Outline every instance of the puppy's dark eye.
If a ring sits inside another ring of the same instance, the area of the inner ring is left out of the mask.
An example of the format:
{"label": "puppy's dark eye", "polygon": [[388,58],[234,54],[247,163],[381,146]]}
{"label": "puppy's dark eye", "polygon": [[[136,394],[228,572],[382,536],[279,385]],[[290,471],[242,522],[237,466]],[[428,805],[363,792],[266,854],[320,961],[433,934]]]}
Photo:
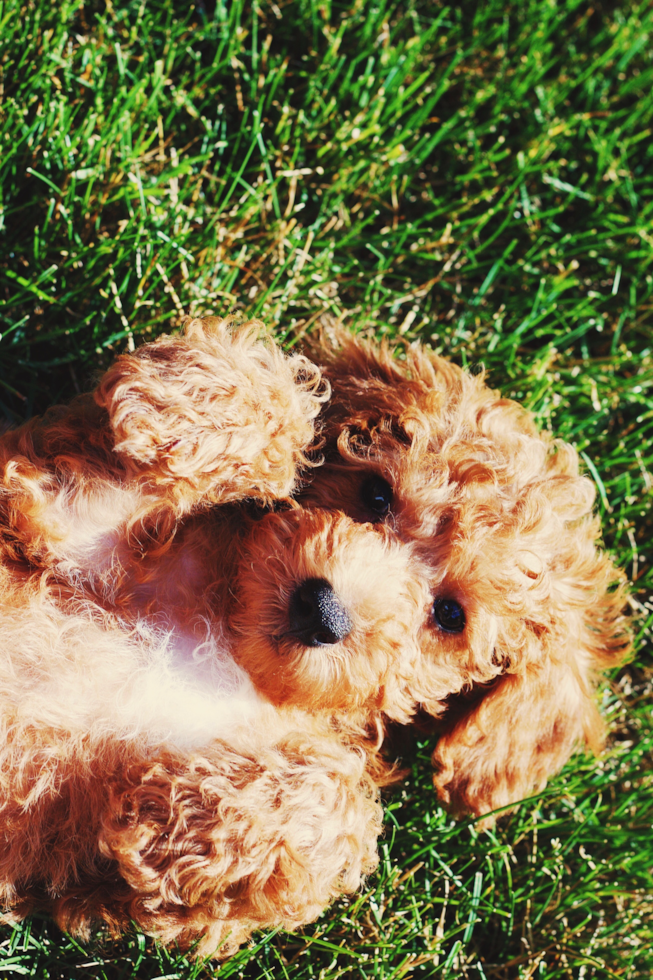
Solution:
{"label": "puppy's dark eye", "polygon": [[464,612],[459,603],[452,599],[443,598],[439,598],[434,601],[433,608],[433,614],[435,621],[440,628],[446,632],[455,633],[462,632],[465,626],[465,617]]}
{"label": "puppy's dark eye", "polygon": [[367,510],[371,512],[378,518],[384,517],[388,512],[392,504],[393,494],[392,488],[388,482],[380,476],[376,474],[372,474],[364,479],[360,491],[362,501]]}

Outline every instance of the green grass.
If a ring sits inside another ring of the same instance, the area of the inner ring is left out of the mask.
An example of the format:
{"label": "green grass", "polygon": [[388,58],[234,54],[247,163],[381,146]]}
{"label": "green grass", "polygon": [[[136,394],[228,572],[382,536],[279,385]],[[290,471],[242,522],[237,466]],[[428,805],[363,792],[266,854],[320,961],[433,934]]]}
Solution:
{"label": "green grass", "polygon": [[[426,746],[419,750],[411,779],[389,800],[382,868],[358,897],[336,906],[300,936],[269,935],[216,971],[224,978],[448,977],[475,980],[578,980],[653,977],[653,799],[651,493],[653,482],[653,9],[649,3],[527,0],[364,2],[175,3],[171,0],[0,3],[0,229],[0,410],[14,423],[87,386],[113,355],[177,324],[181,313],[240,310],[263,317],[288,345],[331,314],[352,328],[425,341],[462,363],[485,363],[491,383],[528,404],[544,425],[576,443],[597,486],[607,543],[633,578],[638,644],[635,662],[610,678],[603,700],[614,729],[612,748],[602,761],[576,758],[540,799],[528,801],[490,833],[450,819],[432,800]],[[138,938],[80,948],[39,918],[0,933],[0,972],[43,978],[195,978],[213,974]]]}

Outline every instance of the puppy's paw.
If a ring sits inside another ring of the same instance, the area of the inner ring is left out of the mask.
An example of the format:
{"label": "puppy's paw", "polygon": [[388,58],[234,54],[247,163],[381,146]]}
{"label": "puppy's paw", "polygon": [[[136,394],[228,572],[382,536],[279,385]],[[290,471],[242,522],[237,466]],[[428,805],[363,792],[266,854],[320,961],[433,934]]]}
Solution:
{"label": "puppy's paw", "polygon": [[116,862],[122,878],[133,891],[128,914],[145,931],[167,942],[174,941],[186,946],[199,941],[194,952],[225,957],[255,930],[280,926],[291,929],[313,920],[336,896],[359,888],[361,877],[377,866],[376,842],[381,829],[381,810],[375,785],[366,770],[362,756],[329,739],[291,732],[269,748],[251,749],[244,754],[218,743],[200,757],[162,759],[144,770],[137,767],[126,773],[124,785],[117,788],[104,824],[100,846],[106,857]]}
{"label": "puppy's paw", "polygon": [[272,343],[256,339],[261,325],[256,321],[234,330],[226,320],[210,319],[188,321],[183,337],[164,337],[140,349],[136,354],[120,356],[101,381],[94,398],[108,412],[116,448],[130,476],[174,496],[180,504],[190,506],[198,502],[221,503],[252,497],[267,502],[290,494],[314,434],[314,421],[329,393],[318,368],[301,355],[287,356]]}

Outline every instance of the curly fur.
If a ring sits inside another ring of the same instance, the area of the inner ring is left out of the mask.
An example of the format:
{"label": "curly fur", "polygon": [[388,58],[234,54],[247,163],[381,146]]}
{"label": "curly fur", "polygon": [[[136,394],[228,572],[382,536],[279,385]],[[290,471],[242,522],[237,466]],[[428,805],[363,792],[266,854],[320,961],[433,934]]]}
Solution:
{"label": "curly fur", "polygon": [[426,615],[419,627],[420,664],[408,687],[413,700],[438,722],[440,737],[434,755],[435,785],[442,800],[457,809],[482,814],[508,805],[541,788],[580,744],[599,750],[603,728],[593,697],[596,673],[623,660],[630,644],[624,616],[624,576],[597,546],[601,527],[592,513],[594,486],[579,473],[578,455],[571,446],[538,431],[527,410],[487,388],[482,374],[473,376],[418,346],[408,347],[404,362],[394,358],[387,347],[378,348],[342,335],[336,350],[314,349],[334,392],[323,414],[327,459],[304,494],[305,502],[340,509],[356,520],[370,519],[361,508],[360,482],[371,468],[393,487],[393,505],[385,522],[419,565],[430,596],[456,599],[465,610],[466,624],[462,634],[446,634]]}
{"label": "curly fur", "polygon": [[[259,927],[300,927],[374,868],[381,817],[378,789],[396,775],[380,751],[388,720],[409,725],[418,710],[429,714],[441,733],[434,756],[437,793],[454,808],[481,814],[513,803],[544,784],[581,742],[598,748],[602,726],[592,697],[596,672],[619,661],[627,649],[622,577],[599,548],[591,482],[579,475],[575,450],[538,432],[529,414],[473,377],[416,345],[398,360],[388,348],[345,337],[288,357],[260,336],[261,324],[190,320],[182,336],[162,338],[116,360],[94,392],[0,437],[0,898],[10,915],[46,908],[62,927],[83,936],[97,920],[117,933],[133,922],[152,935],[224,957]],[[342,631],[315,641],[296,625],[305,583],[326,583]],[[361,487],[373,472],[391,487],[392,505],[383,518],[369,512]],[[433,618],[434,599],[456,600],[465,611],[465,630],[447,634]]]}

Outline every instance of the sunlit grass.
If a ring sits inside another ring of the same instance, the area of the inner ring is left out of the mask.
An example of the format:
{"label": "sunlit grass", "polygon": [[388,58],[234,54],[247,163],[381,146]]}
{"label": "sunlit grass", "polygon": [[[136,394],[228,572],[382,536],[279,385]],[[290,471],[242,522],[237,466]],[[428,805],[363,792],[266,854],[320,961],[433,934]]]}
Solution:
{"label": "sunlit grass", "polygon": [[[540,800],[529,801],[490,833],[450,819],[432,800],[426,746],[417,755],[412,778],[389,800],[383,867],[357,899],[337,905],[300,936],[268,936],[221,968],[220,976],[315,978],[428,976],[540,980],[653,976],[653,836],[650,624],[653,614],[651,571],[653,438],[653,141],[653,9],[648,3],[514,2],[385,2],[177,3],[167,0],[95,3],[0,2],[0,282],[0,410],[14,423],[81,389],[119,352],[176,325],[182,313],[243,311],[263,318],[288,345],[333,315],[353,329],[425,341],[462,363],[485,363],[491,383],[526,403],[553,430],[576,443],[597,486],[607,543],[635,581],[632,605],[639,615],[637,660],[607,685],[603,704],[615,730],[612,749],[602,762],[577,757]],[[182,977],[205,976],[207,971],[137,938],[79,948],[43,919],[4,930],[0,970],[39,977]]]}

